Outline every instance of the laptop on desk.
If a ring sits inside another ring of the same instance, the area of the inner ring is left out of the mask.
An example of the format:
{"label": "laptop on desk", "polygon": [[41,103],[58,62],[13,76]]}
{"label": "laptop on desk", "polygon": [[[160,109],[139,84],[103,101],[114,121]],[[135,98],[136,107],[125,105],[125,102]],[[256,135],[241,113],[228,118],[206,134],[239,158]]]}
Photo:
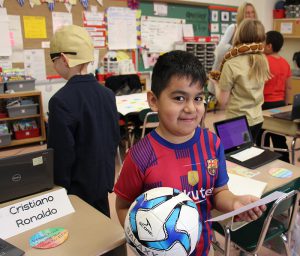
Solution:
{"label": "laptop on desk", "polygon": [[290,120],[291,121],[296,119],[300,119],[300,94],[295,94],[297,95],[294,95],[292,111],[287,111],[274,114],[270,115],[273,117],[286,120]]}
{"label": "laptop on desk", "polygon": [[247,116],[241,116],[239,117],[225,120],[213,123],[216,133],[219,137],[224,147],[226,159],[230,161],[251,169],[254,169],[258,167],[268,163],[280,157],[281,155],[275,152],[266,149],[262,149],[254,146],[254,144],[246,117]]}
{"label": "laptop on desk", "polygon": [[54,184],[53,179],[53,149],[48,149],[29,153],[8,157],[0,159],[0,203],[1,203],[32,194],[36,193],[53,188]]}

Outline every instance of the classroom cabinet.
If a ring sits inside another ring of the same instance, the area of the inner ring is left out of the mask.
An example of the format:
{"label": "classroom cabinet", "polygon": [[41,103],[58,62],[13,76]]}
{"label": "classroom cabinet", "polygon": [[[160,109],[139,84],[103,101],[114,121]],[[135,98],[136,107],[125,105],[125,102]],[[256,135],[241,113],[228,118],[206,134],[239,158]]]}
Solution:
{"label": "classroom cabinet", "polygon": [[208,73],[212,70],[212,68],[214,61],[214,52],[216,45],[216,43],[212,42],[176,42],[175,45],[175,50],[181,50],[189,52],[194,54],[200,61],[204,67],[207,74]]}
{"label": "classroom cabinet", "polygon": [[1,109],[0,118],[0,127],[7,126],[9,134],[4,135],[0,135],[0,148],[8,147],[38,142],[43,143],[46,139],[46,133],[44,120],[43,107],[42,97],[41,92],[37,91],[23,91],[25,92],[20,92],[8,94],[0,94],[0,104]]}
{"label": "classroom cabinet", "polygon": [[283,19],[274,19],[273,22],[273,29],[282,33],[285,38],[300,38],[300,19],[298,18],[285,18]]}

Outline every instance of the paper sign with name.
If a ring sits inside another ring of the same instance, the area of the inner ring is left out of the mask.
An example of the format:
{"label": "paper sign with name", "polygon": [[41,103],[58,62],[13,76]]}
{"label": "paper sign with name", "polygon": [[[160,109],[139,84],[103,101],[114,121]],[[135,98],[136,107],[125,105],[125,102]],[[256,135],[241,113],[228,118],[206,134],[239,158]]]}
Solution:
{"label": "paper sign with name", "polygon": [[69,199],[65,189],[64,188],[48,193],[4,207],[0,209],[0,238],[6,239],[41,225],[62,217],[71,213],[75,211]]}

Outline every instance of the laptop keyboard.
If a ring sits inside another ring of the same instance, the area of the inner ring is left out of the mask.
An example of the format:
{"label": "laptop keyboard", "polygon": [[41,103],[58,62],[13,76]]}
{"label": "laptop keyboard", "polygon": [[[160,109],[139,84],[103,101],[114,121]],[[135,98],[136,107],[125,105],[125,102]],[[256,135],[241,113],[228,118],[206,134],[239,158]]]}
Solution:
{"label": "laptop keyboard", "polygon": [[251,147],[237,153],[230,156],[231,157],[236,159],[242,162],[257,156],[264,152],[264,150],[256,147]]}

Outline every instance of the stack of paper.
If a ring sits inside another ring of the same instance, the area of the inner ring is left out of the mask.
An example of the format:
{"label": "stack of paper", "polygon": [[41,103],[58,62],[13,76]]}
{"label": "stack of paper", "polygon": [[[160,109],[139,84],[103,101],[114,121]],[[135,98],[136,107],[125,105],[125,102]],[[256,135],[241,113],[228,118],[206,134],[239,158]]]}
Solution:
{"label": "stack of paper", "polygon": [[236,195],[251,195],[255,196],[259,198],[261,197],[267,184],[267,183],[255,180],[255,179],[248,178],[233,174],[228,173],[229,179],[228,186],[230,191]]}

